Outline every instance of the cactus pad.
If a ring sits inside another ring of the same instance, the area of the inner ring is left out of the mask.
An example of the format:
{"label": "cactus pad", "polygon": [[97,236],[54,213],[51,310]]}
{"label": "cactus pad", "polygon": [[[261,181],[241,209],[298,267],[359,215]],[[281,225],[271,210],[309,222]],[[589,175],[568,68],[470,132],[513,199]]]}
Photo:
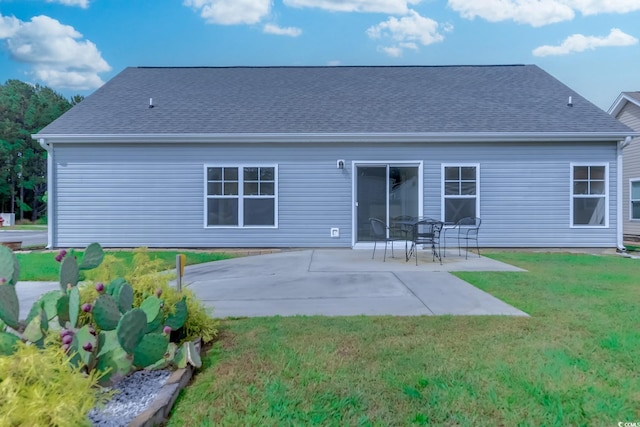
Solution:
{"label": "cactus pad", "polygon": [[134,358],[133,362],[135,366],[143,368],[152,365],[162,358],[163,358],[169,343],[168,337],[162,334],[151,333],[144,336],[140,343],[136,348],[133,354]]}
{"label": "cactus pad", "polygon": [[97,338],[98,352],[97,357],[99,358],[103,355],[115,348],[120,348],[115,329],[110,331],[101,331]]}
{"label": "cactus pad", "polygon": [[37,307],[35,316],[28,322],[23,334],[25,338],[34,343],[39,343],[43,339],[46,334],[48,330],[48,325],[47,316],[43,308],[36,303],[38,302],[34,303],[34,307]]}
{"label": "cactus pad", "polygon": [[106,293],[113,296],[120,286],[122,286],[127,281],[123,278],[116,278],[109,283],[106,288]]}
{"label": "cactus pad", "polygon": [[140,305],[140,309],[144,311],[147,318],[147,323],[153,323],[160,311],[162,303],[160,299],[155,296],[148,296]]}
{"label": "cactus pad", "polygon": [[63,326],[70,321],[69,314],[69,303],[70,299],[68,294],[64,294],[56,301],[56,309],[59,322],[61,326]]}
{"label": "cactus pad", "polygon": [[77,351],[80,358],[83,364],[89,366],[93,365],[93,361],[95,360],[95,353],[98,352],[91,351],[87,351],[82,348],[85,343],[91,343],[92,347],[95,349],[97,345],[96,337],[89,332],[89,326],[85,325],[77,331],[73,338],[72,345],[74,351]]}
{"label": "cactus pad", "polygon": [[0,279],[5,279],[9,285],[15,285],[19,278],[19,274],[20,268],[16,257],[14,253],[7,247],[0,245]]}
{"label": "cactus pad", "polygon": [[144,313],[141,309],[136,308],[124,314],[120,320],[116,331],[118,340],[122,348],[128,353],[133,353],[136,348],[144,337],[147,325],[146,321],[146,317]]}
{"label": "cactus pad", "polygon": [[72,327],[76,327],[80,310],[80,296],[79,291],[77,287],[73,287],[68,293],[69,299],[69,311],[68,309],[69,317],[69,321]]}
{"label": "cactus pad", "polygon": [[131,310],[133,303],[134,295],[132,287],[127,283],[123,283],[114,290],[113,297],[117,302],[120,310],[123,314]]}
{"label": "cactus pad", "polygon": [[61,290],[54,290],[46,293],[40,297],[41,306],[45,310],[48,320],[52,320],[56,316],[59,314],[57,308],[59,299],[66,295]]}
{"label": "cactus pad", "polygon": [[112,330],[116,328],[121,317],[121,314],[114,298],[107,294],[103,294],[98,297],[94,303],[92,311],[95,322],[98,327],[103,330]]}
{"label": "cactus pad", "polygon": [[79,279],[79,271],[77,262],[76,257],[70,254],[65,256],[61,263],[59,276],[61,288],[64,292],[66,290],[69,284],[73,287],[77,286]]}
{"label": "cactus pad", "polygon": [[19,317],[19,303],[16,291],[15,286],[4,284],[6,285],[0,285],[0,318],[9,326],[15,329],[18,327]]}
{"label": "cactus pad", "polygon": [[104,257],[104,252],[100,244],[96,243],[91,243],[86,249],[81,263],[78,268],[81,270],[85,270],[97,268],[102,262]]}
{"label": "cactus pad", "polygon": [[18,342],[20,342],[20,338],[12,333],[4,332],[0,332],[0,355],[11,355],[15,351],[15,347]]}
{"label": "cactus pad", "polygon": [[165,325],[171,327],[173,331],[181,328],[184,324],[188,315],[188,311],[186,301],[186,297],[184,297],[174,305],[174,312],[168,315],[165,321]]}

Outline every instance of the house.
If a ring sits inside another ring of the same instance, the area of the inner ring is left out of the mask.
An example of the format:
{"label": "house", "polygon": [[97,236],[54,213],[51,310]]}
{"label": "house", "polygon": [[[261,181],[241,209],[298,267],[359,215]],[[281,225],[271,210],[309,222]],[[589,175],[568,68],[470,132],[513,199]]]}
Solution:
{"label": "house", "polygon": [[49,237],[50,247],[77,247],[96,241],[108,247],[371,247],[370,217],[388,220],[401,215],[434,217],[451,223],[464,216],[482,217],[481,247],[621,247],[620,147],[633,131],[533,64],[494,66],[395,66],[171,68],[129,67],[33,137],[48,151]]}
{"label": "house", "polygon": [[[623,211],[623,233],[625,241],[636,242],[640,241],[640,138],[635,138],[630,144],[624,148],[623,157],[622,189]],[[636,131],[640,132],[640,92],[622,92],[615,101],[609,110],[609,114],[616,118]]]}

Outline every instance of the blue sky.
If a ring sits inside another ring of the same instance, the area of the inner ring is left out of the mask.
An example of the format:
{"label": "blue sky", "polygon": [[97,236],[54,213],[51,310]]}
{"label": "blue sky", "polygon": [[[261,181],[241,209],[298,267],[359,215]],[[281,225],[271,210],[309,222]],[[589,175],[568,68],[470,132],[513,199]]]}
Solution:
{"label": "blue sky", "polygon": [[621,91],[640,90],[640,0],[0,0],[0,82],[15,79],[47,85],[68,97],[77,94],[88,95],[127,66],[188,66],[409,65],[506,64],[536,64],[604,110],[608,109]]}

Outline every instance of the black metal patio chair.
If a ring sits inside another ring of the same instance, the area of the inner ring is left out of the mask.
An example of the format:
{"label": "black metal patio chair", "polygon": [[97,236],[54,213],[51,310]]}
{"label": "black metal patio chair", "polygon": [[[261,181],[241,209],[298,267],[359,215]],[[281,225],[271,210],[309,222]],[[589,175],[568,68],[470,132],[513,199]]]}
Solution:
{"label": "black metal patio chair", "polygon": [[443,222],[431,219],[419,221],[414,225],[413,235],[412,250],[415,253],[416,265],[418,265],[418,245],[422,245],[426,247],[430,247],[432,251],[432,261],[434,261],[437,257],[441,265],[442,261],[440,250],[440,235],[442,230]]}
{"label": "black metal patio chair", "polygon": [[479,230],[481,223],[481,219],[478,217],[466,217],[461,219],[457,222],[455,227],[458,229],[458,241],[459,257],[461,254],[461,242],[463,239],[466,243],[465,250],[465,259],[468,259],[469,247],[469,241],[475,241],[478,255],[480,257],[479,247],[478,242],[478,238]]}
{"label": "black metal patio chair", "polygon": [[377,242],[383,242],[384,240],[385,246],[383,261],[384,263],[386,260],[387,245],[390,241],[392,249],[392,258],[394,258],[394,251],[393,242],[399,240],[400,240],[398,236],[394,236],[390,233],[390,229],[385,222],[379,219],[374,218],[370,218],[369,221],[370,221],[372,234],[374,238],[374,248],[372,256],[372,260],[375,256]]}

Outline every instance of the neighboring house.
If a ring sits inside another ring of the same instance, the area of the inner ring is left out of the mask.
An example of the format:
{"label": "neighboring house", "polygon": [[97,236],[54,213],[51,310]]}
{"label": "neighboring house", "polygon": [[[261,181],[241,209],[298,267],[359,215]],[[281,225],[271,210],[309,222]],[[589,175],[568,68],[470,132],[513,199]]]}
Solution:
{"label": "neighboring house", "polygon": [[[623,190],[623,231],[625,240],[636,242],[640,241],[640,138],[635,138],[630,144],[624,148],[623,155],[623,172],[622,176]],[[609,110],[609,114],[636,131],[640,132],[640,92],[622,92],[615,101]]]}
{"label": "neighboring house", "polygon": [[451,223],[464,216],[481,216],[480,245],[486,247],[617,247],[622,245],[618,172],[621,161],[620,145],[633,131],[533,64],[501,66],[287,67],[175,68],[128,68],[35,136],[49,154],[49,246],[56,247],[83,246],[95,240],[108,247],[370,247],[369,217],[388,220],[403,215],[434,217]]}

